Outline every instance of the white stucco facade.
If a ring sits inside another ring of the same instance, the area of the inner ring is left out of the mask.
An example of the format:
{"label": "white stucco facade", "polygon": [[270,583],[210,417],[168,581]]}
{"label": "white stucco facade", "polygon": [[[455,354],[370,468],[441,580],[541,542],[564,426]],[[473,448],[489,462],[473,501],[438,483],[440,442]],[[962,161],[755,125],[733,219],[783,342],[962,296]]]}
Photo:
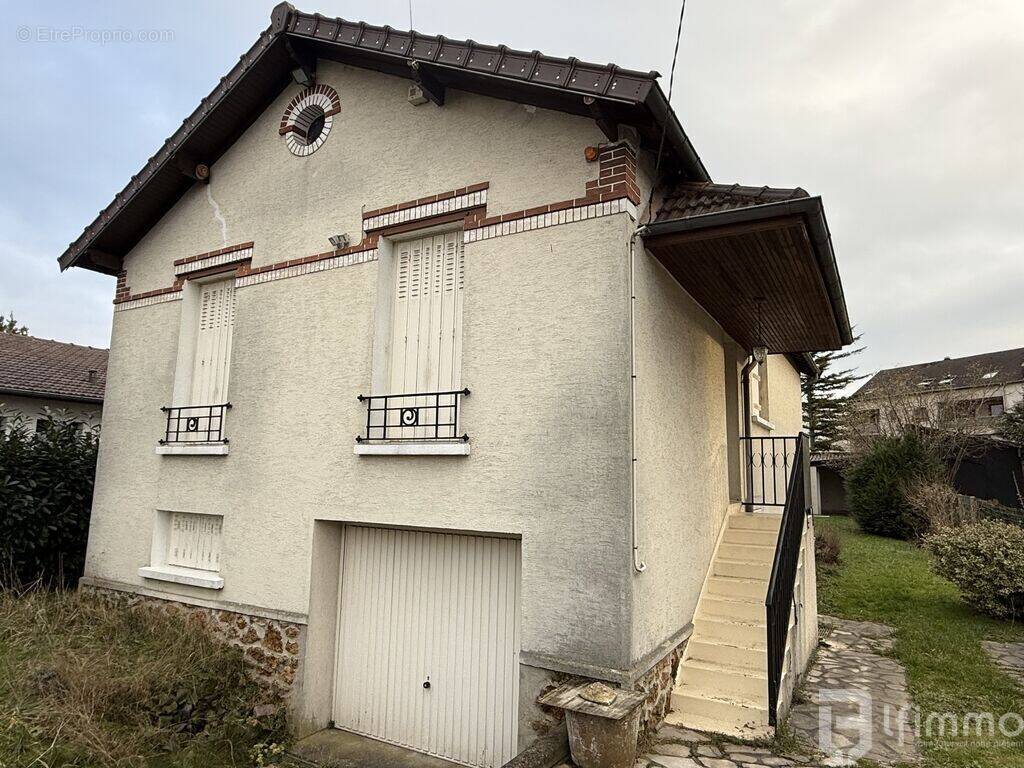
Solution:
{"label": "white stucco facade", "polygon": [[[409,233],[382,236],[375,258],[347,266],[236,288],[225,455],[161,455],[155,450],[173,397],[186,302],[172,299],[115,312],[107,377],[107,396],[86,568],[85,582],[291,620],[311,626],[297,708],[311,722],[324,724],[333,659],[332,606],[336,606],[338,523],[500,535],[521,540],[519,644],[523,683],[519,743],[527,743],[535,690],[552,670],[630,683],[685,638],[729,504],[736,501],[735,436],[743,432],[737,375],[744,356],[713,319],[642,248],[636,257],[636,323],[637,543],[648,570],[634,571],[631,528],[630,346],[629,243],[637,222],[631,210],[466,243],[461,380],[470,390],[461,418],[472,451],[458,456],[365,456],[352,450],[367,416],[356,395],[376,393],[384,330],[380,293],[393,279],[389,248]],[[326,251],[328,236],[344,232],[359,243],[363,211],[487,181],[487,216],[580,197],[598,169],[584,160],[583,148],[607,141],[591,120],[449,90],[445,107],[409,105],[406,81],[323,61],[317,77],[337,90],[343,106],[323,147],[305,159],[291,155],[277,131],[281,112],[299,87],[288,87],[212,168],[211,183],[195,185],[125,258],[125,281],[133,294],[164,289],[175,282],[174,261],[251,240],[253,268]],[[218,589],[146,578],[161,514],[171,511],[223,516]],[[785,357],[770,357],[774,431],[792,436],[801,429],[799,376]]]}

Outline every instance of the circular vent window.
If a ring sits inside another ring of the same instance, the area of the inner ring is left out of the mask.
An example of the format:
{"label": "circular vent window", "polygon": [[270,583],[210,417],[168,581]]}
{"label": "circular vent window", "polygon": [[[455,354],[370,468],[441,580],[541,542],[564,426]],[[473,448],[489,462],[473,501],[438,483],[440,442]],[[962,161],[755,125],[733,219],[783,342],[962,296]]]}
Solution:
{"label": "circular vent window", "polygon": [[340,111],[340,100],[336,91],[331,87],[324,85],[317,85],[303,91],[291,101],[282,118],[280,132],[284,136],[288,149],[297,156],[308,156],[320,148],[329,135],[334,115]]}

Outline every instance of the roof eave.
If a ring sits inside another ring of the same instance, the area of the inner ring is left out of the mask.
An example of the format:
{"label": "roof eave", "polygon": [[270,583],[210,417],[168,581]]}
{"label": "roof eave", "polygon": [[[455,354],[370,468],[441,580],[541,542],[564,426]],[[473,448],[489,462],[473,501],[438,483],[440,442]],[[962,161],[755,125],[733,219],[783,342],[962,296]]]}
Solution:
{"label": "roof eave", "polygon": [[807,376],[812,380],[816,380],[820,374],[820,370],[814,360],[812,352],[802,352],[800,353],[788,353],[787,356],[790,362],[797,371]]}
{"label": "roof eave", "polygon": [[756,222],[791,215],[801,215],[807,228],[817,265],[826,289],[841,342],[844,346],[853,343],[853,335],[832,242],[821,198],[817,196],[762,204],[655,222],[642,228],[642,236],[646,239],[715,227]]}
{"label": "roof eave", "polygon": [[656,124],[663,126],[670,144],[678,151],[686,175],[689,180],[705,182],[711,182],[710,175],[684,130],[676,114],[672,108],[660,86],[656,82],[648,93],[645,102]]}
{"label": "roof eave", "polygon": [[[167,172],[167,166],[190,147],[192,140],[222,103],[271,51],[287,44],[332,49],[379,62],[391,60],[399,72],[412,79],[411,68],[400,66],[404,60],[409,63],[414,58],[379,49],[373,49],[318,34],[321,22],[332,22],[316,14],[305,14],[284,1],[273,9],[270,24],[231,70],[145,165],[100,213],[58,259],[61,271],[77,266],[112,275],[119,271],[124,253],[91,253],[111,227],[157,176]],[[587,92],[537,81],[455,66],[436,61],[420,61],[425,67],[464,80],[476,78],[499,84],[498,91],[536,93],[538,99],[557,102],[556,108],[598,119],[602,109],[609,110],[615,120],[630,124],[645,124],[649,134],[664,126],[668,146],[673,149],[680,169],[689,179],[708,180],[708,174],[654,79],[658,73],[645,73],[609,66],[612,76],[626,77],[638,84],[633,96],[625,97],[608,92]],[[178,199],[172,196],[166,206],[158,199],[156,208],[165,210]],[[598,66],[572,60],[573,66],[590,67]],[[210,164],[221,156],[214,152],[212,157],[202,159]],[[139,205],[152,206],[153,199],[144,198]],[[415,39],[416,33],[404,33]],[[654,121],[654,130],[647,122]]]}
{"label": "roof eave", "polygon": [[71,402],[77,402],[95,404],[102,404],[104,400],[102,397],[98,397],[83,395],[73,395],[49,392],[0,387],[0,395],[10,395],[29,398],[44,399],[63,400]]}

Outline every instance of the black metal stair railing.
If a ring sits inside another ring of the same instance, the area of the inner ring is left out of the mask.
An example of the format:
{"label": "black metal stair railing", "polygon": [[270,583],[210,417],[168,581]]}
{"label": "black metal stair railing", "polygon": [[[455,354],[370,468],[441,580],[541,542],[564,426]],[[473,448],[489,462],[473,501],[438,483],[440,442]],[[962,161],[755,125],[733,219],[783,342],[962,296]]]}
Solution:
{"label": "black metal stair railing", "polygon": [[158,441],[160,445],[191,443],[229,443],[224,436],[224,420],[226,411],[232,407],[230,402],[221,404],[167,407],[162,407],[161,411],[166,414],[165,436]]}
{"label": "black metal stair railing", "polygon": [[770,725],[776,726],[780,688],[788,636],[790,619],[804,528],[809,510],[809,445],[807,436],[802,434],[797,441],[792,471],[788,479],[784,508],[765,602],[767,631],[768,693],[768,712]]}
{"label": "black metal stair railing", "polygon": [[470,394],[469,388],[454,391],[409,393],[380,395],[358,395],[358,401],[367,403],[365,433],[356,437],[357,442],[374,441],[469,441],[468,434],[459,434],[459,414],[461,398]]}

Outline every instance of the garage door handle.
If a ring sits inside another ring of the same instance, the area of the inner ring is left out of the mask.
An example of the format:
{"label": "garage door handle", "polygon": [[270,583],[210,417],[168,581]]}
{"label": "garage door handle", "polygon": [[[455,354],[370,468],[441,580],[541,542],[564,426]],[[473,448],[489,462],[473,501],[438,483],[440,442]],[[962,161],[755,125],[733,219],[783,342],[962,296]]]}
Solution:
{"label": "garage door handle", "polygon": [[424,689],[430,689],[431,685],[429,679],[425,681],[422,683]]}

